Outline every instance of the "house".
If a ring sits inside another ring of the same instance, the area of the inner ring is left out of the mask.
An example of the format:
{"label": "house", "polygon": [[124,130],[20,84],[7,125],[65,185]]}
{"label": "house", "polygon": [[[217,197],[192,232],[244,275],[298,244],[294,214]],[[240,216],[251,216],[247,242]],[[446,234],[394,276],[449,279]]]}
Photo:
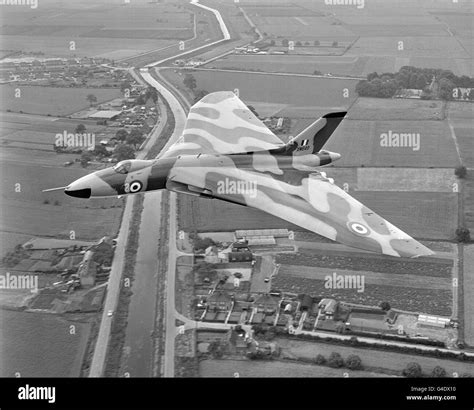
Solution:
{"label": "house", "polygon": [[212,263],[219,263],[218,250],[216,246],[209,246],[209,247],[205,249],[204,258],[205,262]]}
{"label": "house", "polygon": [[258,312],[262,312],[264,313],[271,314],[275,313],[278,307],[279,303],[278,299],[275,297],[271,296],[267,294],[265,294],[258,297],[257,298],[254,302],[254,308],[256,308]]}
{"label": "house", "polygon": [[306,294],[304,294],[301,299],[300,310],[303,311],[310,311],[313,304],[313,298],[310,296]]}
{"label": "house", "polygon": [[81,286],[93,286],[95,283],[97,271],[97,264],[93,260],[94,251],[89,250],[85,252],[84,257],[78,268],[77,274],[78,274],[80,280]]}
{"label": "house", "polygon": [[219,291],[215,291],[210,297],[209,295],[208,302],[209,308],[213,310],[230,310],[233,304],[233,300],[231,296],[225,292]]}
{"label": "house", "polygon": [[337,304],[336,300],[327,298],[325,298],[320,301],[319,305],[318,305],[321,311],[321,313],[325,315],[326,317],[331,318],[333,317],[335,313],[337,308]]}
{"label": "house", "polygon": [[385,319],[385,321],[392,325],[396,322],[398,315],[399,314],[392,309],[390,309],[387,313]]}

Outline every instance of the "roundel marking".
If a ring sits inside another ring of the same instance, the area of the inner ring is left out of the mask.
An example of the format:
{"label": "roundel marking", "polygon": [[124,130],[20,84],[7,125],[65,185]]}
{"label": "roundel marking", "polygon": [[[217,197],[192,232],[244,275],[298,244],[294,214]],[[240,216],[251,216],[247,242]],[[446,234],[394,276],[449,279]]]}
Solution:
{"label": "roundel marking", "polygon": [[348,222],[347,225],[348,227],[353,233],[364,236],[369,235],[370,231],[368,227],[360,223],[356,222]]}
{"label": "roundel marking", "polygon": [[140,191],[142,189],[142,185],[141,182],[137,181],[132,181],[134,182],[130,183],[130,187],[129,188],[131,193],[135,193]]}

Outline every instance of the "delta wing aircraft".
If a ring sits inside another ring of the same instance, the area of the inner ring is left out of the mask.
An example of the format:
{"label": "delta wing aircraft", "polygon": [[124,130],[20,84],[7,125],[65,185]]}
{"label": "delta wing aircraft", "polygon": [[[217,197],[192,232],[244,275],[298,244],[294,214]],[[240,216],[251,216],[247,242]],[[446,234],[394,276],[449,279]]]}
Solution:
{"label": "delta wing aircraft", "polygon": [[345,112],[330,113],[318,119],[286,144],[267,128],[234,93],[224,91],[208,94],[191,108],[181,138],[165,152],[153,160],[127,160],[119,162],[112,168],[100,170],[76,180],[66,187],[56,188],[73,197],[83,198],[117,196],[164,189],[185,194],[226,201],[258,209],[337,242],[376,253],[398,257],[432,256],[433,252],[362,204],[336,185],[333,180],[316,169],[340,158],[340,154],[322,150],[323,146],[344,118]]}

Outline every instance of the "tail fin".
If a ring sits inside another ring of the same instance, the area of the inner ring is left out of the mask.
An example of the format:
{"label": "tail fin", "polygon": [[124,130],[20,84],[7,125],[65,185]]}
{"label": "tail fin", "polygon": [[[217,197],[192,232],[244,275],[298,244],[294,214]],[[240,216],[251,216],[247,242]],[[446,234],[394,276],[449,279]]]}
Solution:
{"label": "tail fin", "polygon": [[348,112],[335,112],[327,114],[315,121],[294,138],[290,140],[287,146],[292,147],[294,148],[290,150],[293,155],[301,155],[315,153],[319,152],[326,143],[336,129],[347,113]]}

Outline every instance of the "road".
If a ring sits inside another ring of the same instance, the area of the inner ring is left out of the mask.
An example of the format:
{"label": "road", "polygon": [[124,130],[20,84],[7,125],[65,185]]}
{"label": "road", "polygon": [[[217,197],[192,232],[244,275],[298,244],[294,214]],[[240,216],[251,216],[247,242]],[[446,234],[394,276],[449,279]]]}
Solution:
{"label": "road", "polygon": [[114,256],[107,286],[107,294],[104,306],[103,314],[89,373],[89,377],[101,377],[103,374],[107,350],[109,343],[112,321],[113,317],[108,316],[109,311],[115,312],[117,305],[120,292],[126,245],[130,226],[130,221],[132,214],[133,204],[135,200],[134,196],[126,198],[126,202],[121,224]]}
{"label": "road", "polygon": [[198,68],[194,68],[194,70],[199,71],[227,72],[249,74],[266,75],[298,77],[321,78],[330,80],[333,79],[354,80],[358,80],[365,79],[365,77],[349,76],[341,76],[333,75],[329,76],[321,75],[308,74],[296,73],[282,73],[274,72],[254,71],[244,70],[230,69],[208,68],[204,68],[200,67]]}

